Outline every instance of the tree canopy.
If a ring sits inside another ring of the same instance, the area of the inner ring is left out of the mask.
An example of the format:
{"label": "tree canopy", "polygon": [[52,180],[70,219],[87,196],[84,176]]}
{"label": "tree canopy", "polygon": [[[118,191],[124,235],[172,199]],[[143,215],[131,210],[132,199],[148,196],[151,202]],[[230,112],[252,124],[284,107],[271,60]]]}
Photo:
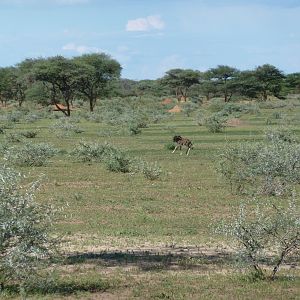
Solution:
{"label": "tree canopy", "polygon": [[201,73],[200,71],[196,71],[189,69],[172,69],[168,71],[167,71],[165,76],[161,79],[161,83],[170,87],[175,93],[177,99],[180,100],[181,96],[186,102],[186,100],[188,96],[188,92],[191,86],[200,82],[201,77]]}

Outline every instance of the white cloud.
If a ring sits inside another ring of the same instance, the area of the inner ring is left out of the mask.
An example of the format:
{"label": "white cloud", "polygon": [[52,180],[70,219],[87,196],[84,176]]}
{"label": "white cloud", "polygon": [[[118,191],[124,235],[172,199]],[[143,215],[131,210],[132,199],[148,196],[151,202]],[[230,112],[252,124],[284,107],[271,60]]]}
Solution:
{"label": "white cloud", "polygon": [[99,48],[95,47],[92,47],[84,45],[77,45],[73,43],[71,43],[64,45],[62,48],[62,50],[69,51],[74,51],[80,53],[78,54],[89,53],[96,53],[105,52]]}
{"label": "white cloud", "polygon": [[165,24],[159,15],[151,15],[153,16],[148,16],[145,18],[138,18],[133,20],[129,20],[127,23],[126,27],[126,31],[142,31],[159,30],[163,29],[165,26]]}

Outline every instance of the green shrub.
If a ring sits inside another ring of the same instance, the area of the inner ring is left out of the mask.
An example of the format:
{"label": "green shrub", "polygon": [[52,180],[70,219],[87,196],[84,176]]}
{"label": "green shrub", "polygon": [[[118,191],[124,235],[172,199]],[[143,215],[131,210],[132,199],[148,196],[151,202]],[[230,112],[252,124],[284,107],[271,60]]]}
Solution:
{"label": "green shrub", "polygon": [[8,150],[10,146],[9,147],[9,143],[5,142],[1,142],[3,143],[0,143],[0,153],[6,153],[4,152]]}
{"label": "green shrub", "polygon": [[182,112],[188,117],[190,117],[193,112],[200,106],[195,103],[191,102],[186,102],[188,103],[183,104],[182,108]]}
{"label": "green shrub", "polygon": [[35,138],[37,135],[37,131],[31,130],[27,130],[29,131],[25,131],[21,132],[21,135],[27,138]]}
{"label": "green shrub", "polygon": [[205,125],[205,121],[206,115],[205,111],[201,110],[198,110],[195,117],[195,120],[199,126],[203,126]]}
{"label": "green shrub", "polygon": [[37,115],[39,114],[31,113],[30,113],[26,115],[24,119],[26,121],[24,122],[30,123],[34,123],[41,118]]}
{"label": "green shrub", "polygon": [[[273,280],[278,272],[281,265],[285,262],[286,258],[293,255],[297,255],[300,249],[300,219],[299,202],[292,198],[288,202],[288,206],[280,206],[276,203],[272,202],[267,199],[254,202],[240,204],[239,212],[231,222],[226,221],[218,228],[217,232],[223,233],[227,236],[235,240],[234,249],[239,253],[241,262],[251,267],[254,273],[254,278],[259,279],[269,278]],[[267,264],[271,267],[269,269],[264,266]]]}
{"label": "green shrub", "polygon": [[9,132],[11,133],[6,133],[5,136],[6,141],[10,143],[19,143],[23,141],[23,138],[21,134],[19,133],[11,132],[13,133]]}
{"label": "green shrub", "polygon": [[259,103],[259,107],[263,109],[273,109],[286,107],[289,104],[285,101],[281,100],[268,100],[270,101],[261,102]]}
{"label": "green shrub", "polygon": [[265,133],[265,136],[267,140],[275,142],[279,142],[279,141],[291,143],[295,143],[297,142],[297,138],[289,128],[281,126],[282,127],[272,128],[268,129]]}
{"label": "green shrub", "polygon": [[74,157],[79,160],[85,162],[98,162],[102,161],[108,150],[109,146],[107,143],[100,143],[102,144],[97,143],[81,141],[70,153],[72,157]]}
{"label": "green shrub", "polygon": [[222,110],[223,110],[223,109],[226,104],[224,101],[224,99],[218,98],[214,98],[210,100],[209,105],[208,107],[209,111],[214,112],[218,112]]}
{"label": "green shrub", "polygon": [[127,155],[121,150],[107,143],[102,143],[80,142],[78,146],[71,152],[71,155],[82,161],[89,162],[103,162],[108,170],[115,172],[121,172],[125,173],[130,171],[130,167],[131,161]]}
{"label": "green shrub", "polygon": [[283,117],[283,116],[282,112],[274,112],[272,115],[274,119],[282,119]]}
{"label": "green shrub", "polygon": [[24,116],[24,113],[20,111],[16,110],[13,111],[7,114],[7,118],[8,122],[16,123],[20,121]]}
{"label": "green shrub", "polygon": [[170,142],[166,144],[165,145],[165,149],[170,150],[174,150],[176,146],[175,147],[175,143],[171,142]]}
{"label": "green shrub", "polygon": [[104,157],[104,162],[107,169],[113,172],[119,172],[126,173],[130,172],[131,163],[131,159],[124,152],[117,148],[111,147]]}
{"label": "green shrub", "polygon": [[222,131],[226,126],[225,125],[226,119],[223,115],[219,113],[215,113],[205,119],[205,126],[210,132],[214,133],[218,133]]}
{"label": "green shrub", "polygon": [[157,162],[152,163],[144,161],[142,161],[141,164],[141,171],[145,178],[149,179],[150,180],[156,180],[160,177],[162,173],[162,169],[161,168],[157,163]]}
{"label": "green shrub", "polygon": [[2,288],[7,284],[19,285],[20,294],[25,297],[28,282],[39,281],[39,272],[48,265],[50,257],[56,254],[56,247],[57,241],[50,237],[50,231],[52,227],[55,211],[52,207],[45,205],[38,204],[35,200],[35,194],[37,190],[39,182],[35,181],[25,189],[21,182],[22,176],[18,173],[4,166],[0,165],[0,177],[1,181],[0,190],[0,256],[0,267],[1,273],[0,280],[0,284]]}
{"label": "green shrub", "polygon": [[254,143],[255,144],[245,143],[232,146],[228,145],[220,155],[219,171],[230,184],[231,188],[237,192],[242,193],[249,193],[275,195],[283,195],[291,191],[292,187],[296,184],[300,183],[300,145],[295,143],[285,142],[277,138],[273,138],[270,142]]}
{"label": "green shrub", "polygon": [[137,123],[129,123],[128,128],[130,135],[136,135],[141,133],[141,126]]}
{"label": "green shrub", "polygon": [[82,133],[84,130],[78,126],[73,123],[71,119],[70,121],[68,118],[61,118],[53,124],[50,128],[49,130],[52,132],[53,132],[59,137],[66,137],[70,135],[72,133]]}
{"label": "green shrub", "polygon": [[102,122],[102,118],[100,114],[99,113],[91,112],[89,113],[84,117],[89,121],[97,123],[101,123]]}
{"label": "green shrub", "polygon": [[20,147],[13,147],[8,149],[5,154],[4,157],[9,163],[20,166],[42,166],[47,164],[49,158],[53,157],[58,151],[50,145],[46,143],[33,144],[31,143],[27,143]]}

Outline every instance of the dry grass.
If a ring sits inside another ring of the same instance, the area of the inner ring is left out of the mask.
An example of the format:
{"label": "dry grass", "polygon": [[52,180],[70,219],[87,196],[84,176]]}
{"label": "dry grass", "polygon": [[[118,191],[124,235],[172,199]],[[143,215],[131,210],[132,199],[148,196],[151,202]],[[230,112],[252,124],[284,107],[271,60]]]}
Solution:
{"label": "dry grass", "polygon": [[[42,173],[46,175],[38,199],[64,208],[56,225],[56,233],[65,235],[64,252],[68,258],[65,265],[57,266],[59,281],[63,286],[66,281],[73,284],[69,292],[31,295],[31,299],[218,299],[281,299],[283,294],[288,299],[296,299],[300,293],[299,284],[299,269],[291,267],[283,269],[277,282],[249,282],[246,276],[235,273],[234,254],[219,236],[213,235],[213,227],[223,218],[228,218],[237,206],[242,197],[231,194],[230,190],[217,174],[215,164],[218,159],[218,151],[227,144],[261,139],[265,125],[265,119],[274,112],[265,111],[263,115],[242,117],[240,122],[235,121],[234,127],[226,128],[225,133],[211,134],[205,128],[199,127],[193,119],[185,117],[180,113],[164,123],[152,125],[144,129],[141,135],[132,137],[122,136],[101,137],[97,134],[100,130],[105,130],[105,126],[83,121],[80,125],[84,130],[84,134],[74,134],[64,138],[58,138],[47,130],[52,120],[41,120],[33,124],[17,124],[17,128],[10,130],[40,129],[36,142],[48,142],[63,151],[47,166],[33,169],[23,168],[22,171],[28,174],[28,181],[36,178]],[[85,164],[75,160],[67,154],[82,139],[102,142],[107,141],[116,146],[126,150],[129,155],[151,162],[157,161],[165,172],[159,180],[149,181],[140,174],[123,174],[108,172],[101,163]],[[173,134],[168,128],[188,137],[194,142],[195,146],[188,157],[166,150],[165,145],[172,140]],[[105,280],[105,284],[99,284],[99,278]]]}

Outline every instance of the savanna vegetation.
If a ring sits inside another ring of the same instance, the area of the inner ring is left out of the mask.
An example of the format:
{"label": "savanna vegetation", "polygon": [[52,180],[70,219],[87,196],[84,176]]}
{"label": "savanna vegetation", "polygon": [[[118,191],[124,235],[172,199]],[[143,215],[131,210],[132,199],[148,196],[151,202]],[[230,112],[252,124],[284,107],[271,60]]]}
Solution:
{"label": "savanna vegetation", "polygon": [[[299,189],[300,177],[300,73],[285,74],[272,65],[262,65],[253,70],[241,71],[229,66],[218,66],[207,71],[175,69],[168,71],[161,79],[136,81],[120,78],[121,70],[120,64],[106,54],[90,54],[70,59],[59,57],[28,59],[13,67],[0,68],[0,184],[0,297],[4,299],[95,299],[280,299],[296,299],[300,293],[300,272],[299,265],[300,243]],[[172,154],[174,135],[181,135],[192,140],[194,147],[188,156],[177,151]],[[169,112],[177,104],[177,112]]]}

